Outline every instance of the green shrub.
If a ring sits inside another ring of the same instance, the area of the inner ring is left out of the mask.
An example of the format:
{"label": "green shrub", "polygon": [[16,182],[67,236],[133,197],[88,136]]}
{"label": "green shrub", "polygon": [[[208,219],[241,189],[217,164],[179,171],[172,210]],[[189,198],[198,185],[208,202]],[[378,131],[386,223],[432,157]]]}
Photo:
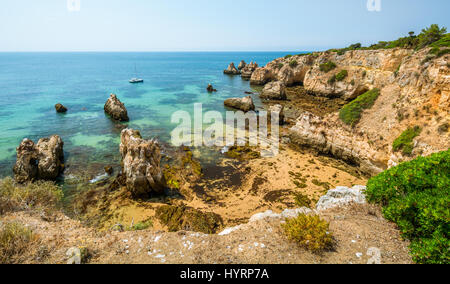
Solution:
{"label": "green shrub", "polygon": [[409,128],[402,133],[393,143],[393,151],[396,152],[402,150],[403,154],[407,155],[411,155],[414,147],[413,143],[413,139],[420,135],[420,134],[422,130],[420,127],[416,126],[413,128]]}
{"label": "green shrub", "polygon": [[287,55],[283,58],[288,59],[292,57],[293,56],[289,54],[290,55]]}
{"label": "green shrub", "polygon": [[34,234],[31,230],[18,223],[7,223],[3,225],[0,231],[0,264],[18,264],[23,263],[24,259],[24,254],[30,251],[31,247],[38,242],[39,238],[38,236]]}
{"label": "green shrub", "polygon": [[136,224],[129,229],[132,231],[136,231],[145,230],[153,226],[153,222],[151,220],[147,220],[147,221],[140,222]]}
{"label": "green shrub", "polygon": [[373,89],[360,96],[356,99],[343,107],[340,111],[339,116],[341,120],[345,123],[349,125],[354,126],[358,123],[361,117],[363,110],[371,108],[374,104],[380,94],[379,89]]}
{"label": "green shrub", "polygon": [[335,63],[330,61],[325,63],[324,63],[319,66],[319,67],[321,71],[327,73],[332,70],[336,68],[337,67]]}
{"label": "green shrub", "polygon": [[295,60],[291,60],[289,64],[290,67],[294,68],[298,66],[298,62]]}
{"label": "green shrub", "polygon": [[295,193],[294,196],[294,198],[296,206],[301,207],[305,207],[310,208],[312,203],[311,199],[307,196],[301,193]]}
{"label": "green shrub", "polygon": [[280,63],[276,66],[280,69],[285,65],[282,63]]}
{"label": "green shrub", "polygon": [[51,182],[45,181],[39,181],[23,185],[16,184],[11,178],[6,178],[0,181],[0,214],[10,211],[28,209],[32,209],[37,207],[41,207],[50,209],[54,209],[58,207],[63,197],[63,193],[60,187]]}
{"label": "green shrub", "polygon": [[336,76],[336,81],[342,81],[348,76],[348,72],[347,70],[343,70],[339,72]]}
{"label": "green shrub", "polygon": [[303,247],[315,253],[323,251],[323,250],[332,248],[333,244],[333,237],[329,230],[329,225],[325,220],[321,220],[319,216],[311,216],[300,214],[297,218],[286,219],[286,223],[281,225],[289,239],[294,241]]}
{"label": "green shrub", "polygon": [[450,47],[450,33],[449,33],[445,35],[441,38],[441,39],[431,44],[431,47],[435,48],[436,47]]}
{"label": "green shrub", "polygon": [[403,163],[396,167],[392,168],[369,180],[366,192],[368,202],[382,204],[385,218],[397,224],[403,236],[411,241],[411,254],[416,263],[445,264],[450,263],[450,241],[449,237],[450,223],[450,150],[435,154],[429,157],[420,157],[410,162]]}
{"label": "green shrub", "polygon": [[423,48],[439,41],[446,35],[447,29],[445,28],[441,28],[436,24],[432,24],[429,28],[423,29],[421,34],[418,37],[418,48]]}

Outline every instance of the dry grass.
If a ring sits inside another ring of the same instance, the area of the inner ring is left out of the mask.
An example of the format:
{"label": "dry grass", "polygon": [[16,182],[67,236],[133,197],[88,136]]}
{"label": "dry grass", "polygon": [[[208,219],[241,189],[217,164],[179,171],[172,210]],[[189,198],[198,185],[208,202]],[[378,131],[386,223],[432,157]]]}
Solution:
{"label": "dry grass", "polygon": [[302,214],[295,218],[286,219],[286,223],[282,225],[283,229],[290,240],[294,241],[303,247],[315,253],[318,253],[327,249],[330,249],[333,245],[333,237],[329,230],[329,223],[323,220],[318,216],[310,216]]}
{"label": "dry grass", "polygon": [[3,225],[0,231],[0,264],[19,264],[25,261],[26,257],[39,241],[39,237],[35,234],[29,229],[18,223],[7,223]]}
{"label": "dry grass", "polygon": [[58,207],[63,196],[63,193],[60,187],[51,182],[43,181],[39,181],[34,183],[30,183],[26,185],[18,185],[10,178],[6,178],[0,181],[0,215],[13,211],[34,209],[38,208],[47,209],[54,209]]}

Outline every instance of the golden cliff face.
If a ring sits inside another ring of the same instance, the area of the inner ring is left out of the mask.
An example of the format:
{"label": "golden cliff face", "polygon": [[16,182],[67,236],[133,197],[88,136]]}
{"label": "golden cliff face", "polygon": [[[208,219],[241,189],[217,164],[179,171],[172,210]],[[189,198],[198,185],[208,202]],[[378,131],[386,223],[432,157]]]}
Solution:
{"label": "golden cliff face", "polygon": [[[343,124],[337,112],[322,118],[306,113],[299,116],[295,126],[290,129],[291,138],[294,143],[310,146],[318,150],[358,164],[367,173],[374,174],[403,161],[409,160],[419,155],[426,155],[448,149],[450,145],[449,133],[445,126],[450,122],[450,67],[448,54],[438,58],[429,56],[430,49],[426,48],[419,51],[405,49],[365,50],[348,51],[340,56],[335,52],[324,52],[278,59],[255,71],[251,79],[252,84],[262,84],[272,81],[281,81],[287,85],[302,84],[308,93],[325,97],[339,97],[350,102],[367,91],[376,88],[380,89],[380,94],[373,107],[363,112],[361,120],[353,127]],[[420,135],[414,139],[414,149],[411,155],[406,156],[400,152],[394,152],[392,148],[393,141],[407,129],[418,125],[422,130]],[[327,64],[332,66],[329,70],[322,67]]]}

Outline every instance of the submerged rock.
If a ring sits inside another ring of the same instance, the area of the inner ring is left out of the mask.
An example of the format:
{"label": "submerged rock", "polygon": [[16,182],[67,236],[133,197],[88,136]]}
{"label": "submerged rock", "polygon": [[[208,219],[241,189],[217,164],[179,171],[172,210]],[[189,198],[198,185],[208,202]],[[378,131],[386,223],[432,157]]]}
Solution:
{"label": "submerged rock", "polygon": [[153,193],[160,194],[164,192],[166,185],[163,173],[160,165],[161,159],[160,146],[157,140],[143,140],[139,131],[128,129],[122,130],[121,137],[120,151],[122,158],[122,171],[125,178],[125,183],[128,190],[135,196],[144,196]]}
{"label": "submerged rock", "polygon": [[230,63],[230,64],[226,70],[224,70],[224,74],[231,75],[239,75],[240,73],[240,71],[235,67],[234,63]]}
{"label": "submerged rock", "polygon": [[68,109],[64,106],[61,104],[59,103],[55,105],[55,108],[58,113],[64,113],[68,111]]}
{"label": "submerged rock", "polygon": [[129,121],[127,110],[124,105],[117,97],[115,94],[111,94],[110,97],[105,104],[104,109],[106,113],[110,115],[113,119],[120,121]]}
{"label": "submerged rock", "polygon": [[217,90],[211,85],[213,84],[208,84],[207,89],[208,92],[212,93],[213,92],[217,92]]}
{"label": "submerged rock", "polygon": [[26,138],[21,143],[17,149],[17,160],[13,170],[16,181],[20,183],[30,182],[36,180],[55,180],[64,168],[64,156],[63,147],[64,143],[58,135],[54,135],[49,138],[40,139],[36,145],[32,140]]}
{"label": "submerged rock", "polygon": [[255,109],[255,106],[251,97],[252,96],[247,96],[249,97],[239,98],[231,98],[224,101],[224,105],[229,107],[241,110],[245,112],[252,111],[256,110]]}
{"label": "submerged rock", "polygon": [[275,82],[271,82],[265,85],[265,86],[260,95],[261,99],[276,100],[285,100],[287,99],[286,92],[286,87],[284,83],[277,81]]}

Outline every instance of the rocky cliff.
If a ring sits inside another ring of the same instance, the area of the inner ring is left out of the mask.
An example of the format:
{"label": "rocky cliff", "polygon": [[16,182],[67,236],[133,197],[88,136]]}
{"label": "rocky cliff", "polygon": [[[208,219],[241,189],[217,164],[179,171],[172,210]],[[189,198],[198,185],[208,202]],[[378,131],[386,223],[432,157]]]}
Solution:
{"label": "rocky cliff", "polygon": [[[450,84],[449,53],[439,56],[434,56],[428,47],[418,51],[397,48],[395,49],[367,50],[353,50],[345,52],[324,52],[280,58],[253,72],[250,83],[261,85],[274,81],[279,81],[287,86],[302,85],[307,93],[319,97],[340,98],[350,103],[371,89],[379,88],[379,95],[373,105],[362,111],[360,119],[355,124],[349,125],[343,122],[338,113],[327,114],[322,117],[305,112],[299,116],[297,121],[290,131],[290,137],[294,143],[311,147],[328,154],[356,163],[367,173],[374,174],[398,163],[420,155],[425,155],[448,149],[450,145],[448,126],[450,119]],[[406,129],[419,126],[421,133],[413,139],[413,151],[407,154],[393,150],[392,144]]]}

